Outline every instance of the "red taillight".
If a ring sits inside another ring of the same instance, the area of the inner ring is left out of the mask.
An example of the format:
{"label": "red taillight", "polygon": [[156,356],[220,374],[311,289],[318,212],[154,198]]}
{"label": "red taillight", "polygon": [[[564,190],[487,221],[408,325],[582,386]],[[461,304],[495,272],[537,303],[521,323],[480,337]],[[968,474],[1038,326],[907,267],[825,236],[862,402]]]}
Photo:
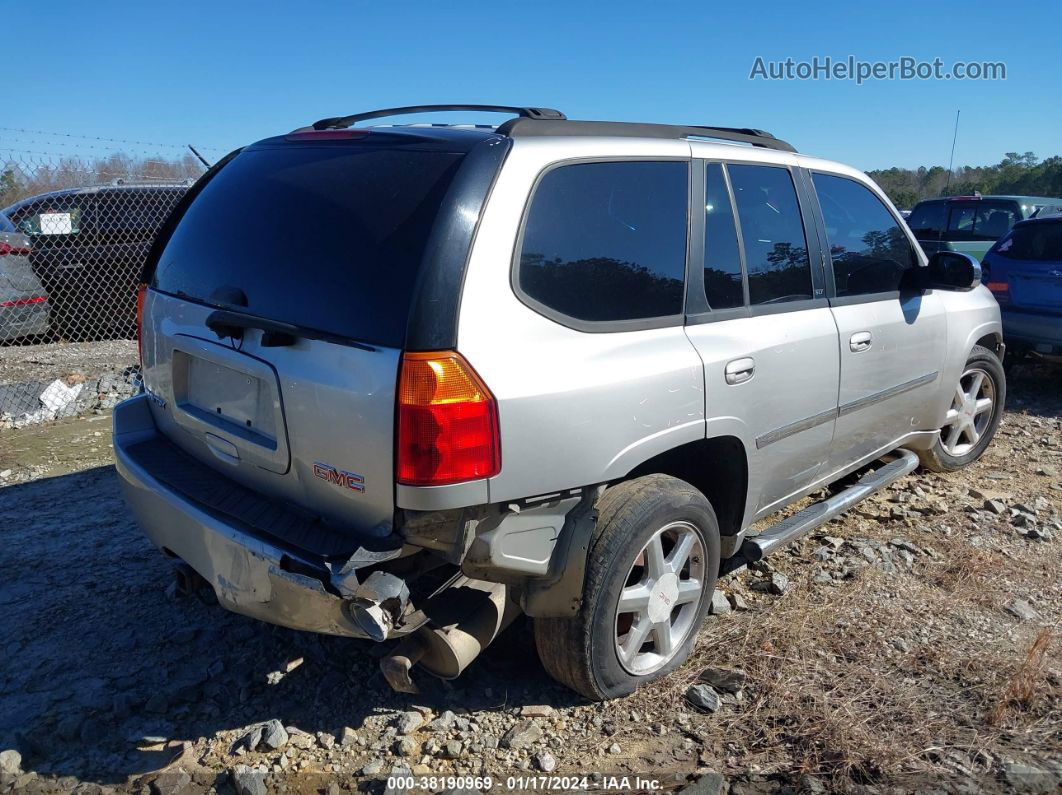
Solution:
{"label": "red taillight", "polygon": [[30,255],[31,249],[27,247],[15,247],[4,241],[0,241],[0,256],[8,255],[19,256],[26,256]]}
{"label": "red taillight", "polygon": [[496,400],[470,366],[457,352],[405,353],[402,360],[397,396],[398,426],[396,477],[400,484],[415,486],[436,486],[490,477],[499,473],[501,464],[499,427]]}
{"label": "red taillight", "polygon": [[26,299],[20,299],[12,301],[0,302],[0,307],[13,307],[30,305],[43,303],[48,300],[48,296],[44,295]]}
{"label": "red taillight", "polygon": [[136,328],[138,351],[138,356],[143,366],[142,340],[143,336],[143,310],[147,289],[147,285],[142,283],[137,286],[136,305]]}

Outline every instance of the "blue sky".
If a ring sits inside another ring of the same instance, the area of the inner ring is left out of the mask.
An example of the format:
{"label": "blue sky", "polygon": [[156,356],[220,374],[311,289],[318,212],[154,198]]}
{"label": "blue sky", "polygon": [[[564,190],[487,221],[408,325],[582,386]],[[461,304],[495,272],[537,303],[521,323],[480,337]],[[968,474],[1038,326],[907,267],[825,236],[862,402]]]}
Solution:
{"label": "blue sky", "polygon": [[[1057,39],[1062,12],[1042,3],[1027,17],[1023,5],[1001,6],[997,3],[804,3],[606,2],[384,2],[303,0],[145,3],[98,0],[92,3],[63,2],[36,9],[5,35],[5,59],[10,73],[0,126],[171,144],[196,143],[212,154],[328,116],[382,107],[439,102],[534,104],[561,108],[569,117],[764,127],[802,150],[850,163],[862,169],[947,163],[956,108],[962,111],[955,165],[997,163],[1006,151],[1062,154],[1062,100]],[[1005,61],[1006,81],[898,81],[876,82],[748,80],[753,61],[850,56],[863,60],[925,59]],[[0,148],[94,153],[121,145],[0,130]]]}

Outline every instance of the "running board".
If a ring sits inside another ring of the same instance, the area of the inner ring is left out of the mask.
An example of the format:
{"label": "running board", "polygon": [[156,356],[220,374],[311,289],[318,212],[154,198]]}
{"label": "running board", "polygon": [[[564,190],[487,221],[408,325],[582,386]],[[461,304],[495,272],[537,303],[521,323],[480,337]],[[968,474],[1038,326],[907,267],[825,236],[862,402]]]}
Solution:
{"label": "running board", "polygon": [[721,562],[720,575],[727,574],[748,564],[762,559],[779,548],[807,534],[898,479],[914,471],[919,466],[919,459],[916,453],[902,449],[895,452],[899,457],[879,468],[866,474],[854,485],[826,500],[815,503],[774,525],[757,536],[745,539],[735,554]]}

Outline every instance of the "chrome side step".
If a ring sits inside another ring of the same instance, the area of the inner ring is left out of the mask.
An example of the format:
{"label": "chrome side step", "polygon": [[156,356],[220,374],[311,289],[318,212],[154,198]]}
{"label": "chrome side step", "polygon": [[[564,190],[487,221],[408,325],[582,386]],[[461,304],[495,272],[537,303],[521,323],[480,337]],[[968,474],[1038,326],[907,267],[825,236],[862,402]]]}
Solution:
{"label": "chrome side step", "polygon": [[759,535],[745,539],[735,555],[722,561],[719,574],[727,574],[753,562],[760,560],[783,546],[799,538],[837,516],[896,480],[914,471],[920,463],[916,453],[902,449],[894,452],[898,457],[885,465],[865,475],[856,483],[842,492],[821,502],[815,503],[774,525]]}

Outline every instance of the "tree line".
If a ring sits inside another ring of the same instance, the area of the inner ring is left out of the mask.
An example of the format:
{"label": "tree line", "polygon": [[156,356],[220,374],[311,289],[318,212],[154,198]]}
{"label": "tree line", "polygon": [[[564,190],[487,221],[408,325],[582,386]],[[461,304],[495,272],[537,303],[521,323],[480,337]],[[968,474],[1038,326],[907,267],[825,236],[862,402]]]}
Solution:
{"label": "tree line", "polygon": [[1053,156],[1042,161],[1032,152],[1020,153],[1012,152],[1006,154],[1001,162],[995,165],[978,167],[964,166],[954,169],[951,174],[942,166],[922,167],[911,169],[895,167],[867,172],[889,196],[898,208],[909,209],[922,199],[954,195],[971,195],[976,191],[984,195],[993,194],[1062,197],[1062,156]]}

